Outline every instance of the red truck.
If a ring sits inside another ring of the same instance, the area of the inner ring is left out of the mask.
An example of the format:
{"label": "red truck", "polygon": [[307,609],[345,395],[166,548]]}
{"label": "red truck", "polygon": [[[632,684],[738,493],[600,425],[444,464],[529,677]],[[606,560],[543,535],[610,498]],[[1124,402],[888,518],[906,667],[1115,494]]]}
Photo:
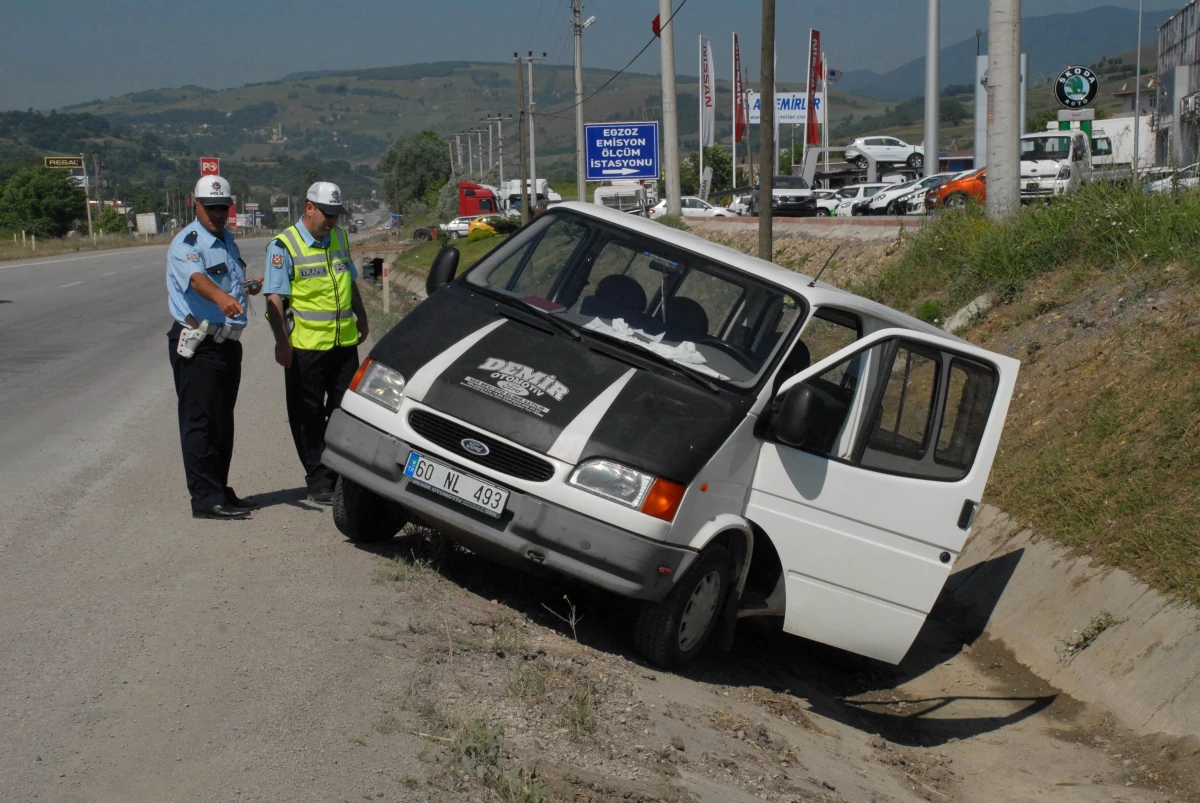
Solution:
{"label": "red truck", "polygon": [[470,216],[493,213],[501,211],[498,188],[468,181],[459,181],[459,216]]}

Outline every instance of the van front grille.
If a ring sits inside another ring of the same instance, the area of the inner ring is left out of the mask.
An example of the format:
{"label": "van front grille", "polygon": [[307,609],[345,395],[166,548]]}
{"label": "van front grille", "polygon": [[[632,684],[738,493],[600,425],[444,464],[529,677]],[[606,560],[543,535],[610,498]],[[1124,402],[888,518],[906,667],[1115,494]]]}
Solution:
{"label": "van front grille", "polygon": [[[546,482],[554,476],[554,467],[550,462],[505,444],[490,436],[423,410],[414,410],[409,417],[409,423],[413,430],[435,444],[451,451],[469,461],[521,479],[537,482]],[[480,455],[466,449],[462,444],[465,439],[485,445],[488,454]]]}

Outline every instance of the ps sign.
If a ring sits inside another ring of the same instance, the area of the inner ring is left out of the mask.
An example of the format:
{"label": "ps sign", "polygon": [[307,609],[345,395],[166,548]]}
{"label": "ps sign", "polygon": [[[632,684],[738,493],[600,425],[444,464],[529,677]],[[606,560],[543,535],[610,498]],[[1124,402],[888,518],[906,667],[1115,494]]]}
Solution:
{"label": "ps sign", "polygon": [[219,158],[201,158],[201,175],[219,175]]}
{"label": "ps sign", "polygon": [[656,180],[660,177],[658,122],[640,122],[618,123],[590,124],[585,126],[586,161],[585,176],[587,181],[622,180]]}

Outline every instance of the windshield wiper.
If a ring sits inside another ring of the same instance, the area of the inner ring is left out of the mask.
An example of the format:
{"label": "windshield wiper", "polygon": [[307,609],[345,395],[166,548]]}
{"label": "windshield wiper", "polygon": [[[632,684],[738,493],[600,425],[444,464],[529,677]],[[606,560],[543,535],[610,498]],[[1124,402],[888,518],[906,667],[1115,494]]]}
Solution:
{"label": "windshield wiper", "polygon": [[[528,304],[516,297],[487,288],[477,286],[473,288],[488,297],[501,302],[521,312],[534,314],[539,321],[545,321],[560,331],[577,341],[582,340],[582,336],[578,330],[570,324],[555,317],[550,313]],[[499,313],[513,319],[521,320],[526,323],[530,322],[496,309]]]}
{"label": "windshield wiper", "polygon": [[[690,379],[706,389],[714,393],[719,393],[720,389],[717,385],[700,375],[690,370],[684,365],[654,351],[645,348],[639,347],[637,352],[631,354],[628,350],[613,348],[605,343],[595,342],[590,345],[591,349],[640,368],[644,368],[635,360],[642,358],[673,370]],[[617,343],[625,344],[630,342],[591,329],[591,334],[598,335]]]}

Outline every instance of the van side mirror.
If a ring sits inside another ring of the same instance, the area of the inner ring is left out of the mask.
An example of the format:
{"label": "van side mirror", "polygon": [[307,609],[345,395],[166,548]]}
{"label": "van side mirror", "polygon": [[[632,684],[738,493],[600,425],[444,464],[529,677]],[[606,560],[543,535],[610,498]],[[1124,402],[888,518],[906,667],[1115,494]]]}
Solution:
{"label": "van side mirror", "polygon": [[456,275],[460,254],[457,248],[447,246],[441,249],[435,257],[427,277],[426,286],[427,295],[430,296],[439,288],[450,282]]}
{"label": "van side mirror", "polygon": [[808,438],[819,403],[813,388],[805,383],[801,382],[794,385],[786,391],[772,422],[772,428],[777,439],[783,444],[798,448],[804,445]]}

